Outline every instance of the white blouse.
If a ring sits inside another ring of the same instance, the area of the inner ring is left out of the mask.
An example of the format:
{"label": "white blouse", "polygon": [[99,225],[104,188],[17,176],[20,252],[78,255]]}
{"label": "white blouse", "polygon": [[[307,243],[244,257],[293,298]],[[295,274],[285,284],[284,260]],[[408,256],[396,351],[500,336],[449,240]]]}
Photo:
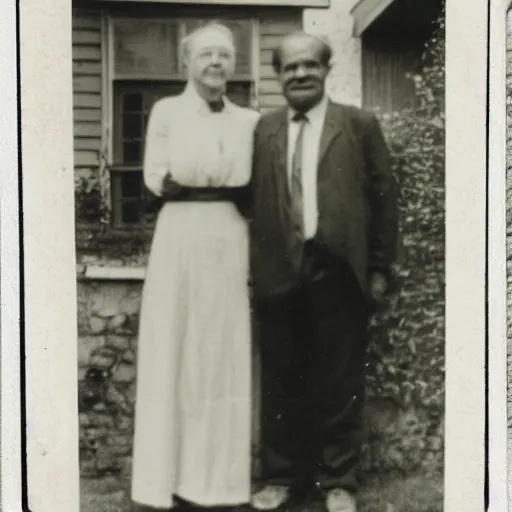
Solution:
{"label": "white blouse", "polygon": [[181,96],[162,98],[156,102],[149,117],[144,158],[144,179],[147,187],[156,195],[161,195],[163,178],[169,172],[175,181],[184,186],[244,186],[250,179],[253,151],[253,135],[259,114],[253,110],[239,107],[225,98],[225,108],[219,113],[211,112],[206,103],[190,84]]}

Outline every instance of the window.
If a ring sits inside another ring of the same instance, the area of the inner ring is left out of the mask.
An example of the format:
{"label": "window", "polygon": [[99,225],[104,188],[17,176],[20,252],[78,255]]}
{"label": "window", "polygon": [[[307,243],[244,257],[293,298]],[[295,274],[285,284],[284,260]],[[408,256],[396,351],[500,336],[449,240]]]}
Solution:
{"label": "window", "polygon": [[[178,57],[178,46],[181,38],[208,20],[200,19],[186,19],[158,20],[124,18],[112,20],[113,53],[112,58],[112,88],[113,98],[111,188],[113,225],[117,227],[151,225],[154,220],[158,204],[156,200],[144,186],[142,174],[145,134],[149,114],[154,103],[160,98],[181,93],[186,83],[185,73]],[[250,106],[253,92],[253,35],[254,25],[251,20],[220,20],[233,31],[236,43],[237,57],[235,76],[228,85],[227,94],[232,101],[242,106]]]}

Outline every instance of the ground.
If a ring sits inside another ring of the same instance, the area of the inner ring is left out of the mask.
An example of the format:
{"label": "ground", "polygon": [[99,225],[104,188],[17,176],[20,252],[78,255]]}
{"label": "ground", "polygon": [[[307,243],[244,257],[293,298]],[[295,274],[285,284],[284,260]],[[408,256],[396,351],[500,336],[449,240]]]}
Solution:
{"label": "ground", "polygon": [[[382,480],[375,480],[367,485],[361,492],[360,506],[358,512],[443,512],[443,479],[441,475],[427,477],[423,475],[416,475],[405,478]],[[129,480],[110,477],[99,479],[81,479],[81,512],[132,512],[128,495]],[[315,507],[304,507],[300,512],[313,512]]]}

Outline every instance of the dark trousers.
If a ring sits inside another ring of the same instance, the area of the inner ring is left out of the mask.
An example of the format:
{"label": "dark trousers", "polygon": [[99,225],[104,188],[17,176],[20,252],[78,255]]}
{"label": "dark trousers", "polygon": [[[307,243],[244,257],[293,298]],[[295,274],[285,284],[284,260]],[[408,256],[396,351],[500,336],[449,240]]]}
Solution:
{"label": "dark trousers", "polygon": [[339,486],[353,493],[357,490],[356,471],[358,463],[362,429],[362,408],[364,397],[364,378],[366,347],[367,310],[365,297],[351,268],[346,263],[329,258],[313,244],[308,244],[299,286],[285,294],[257,301],[255,309],[261,358],[262,386],[262,474],[264,483],[290,486],[298,492],[307,491],[315,486],[325,490]]}

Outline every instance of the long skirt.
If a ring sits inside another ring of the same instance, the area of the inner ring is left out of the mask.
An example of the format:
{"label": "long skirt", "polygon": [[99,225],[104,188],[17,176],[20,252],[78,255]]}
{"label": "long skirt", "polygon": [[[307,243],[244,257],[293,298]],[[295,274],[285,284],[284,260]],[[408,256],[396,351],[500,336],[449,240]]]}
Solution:
{"label": "long skirt", "polygon": [[132,500],[139,504],[161,508],[171,508],[175,495],[202,506],[233,505],[248,502],[250,493],[251,382],[250,311],[248,292],[248,232],[246,222],[230,202],[207,203],[166,203],[159,215],[152,245],[142,297],[137,360],[137,382],[132,483]]}

